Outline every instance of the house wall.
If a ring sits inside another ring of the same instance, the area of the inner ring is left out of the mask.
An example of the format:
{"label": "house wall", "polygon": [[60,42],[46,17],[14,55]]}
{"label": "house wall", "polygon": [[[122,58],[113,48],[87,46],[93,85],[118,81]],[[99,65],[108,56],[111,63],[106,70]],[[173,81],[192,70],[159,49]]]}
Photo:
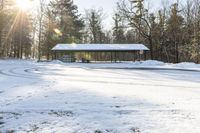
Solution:
{"label": "house wall", "polygon": [[96,51],[87,52],[79,51],[74,52],[62,51],[56,51],[55,54],[55,59],[61,59],[63,56],[68,55],[75,56],[77,60],[77,61],[81,61],[83,58],[89,60],[93,62],[101,61],[104,62],[102,61],[108,62],[106,61],[112,62],[129,61],[134,61],[145,60],[146,51],[145,53],[141,55],[139,51],[128,51],[122,52],[110,51],[106,52],[104,51],[100,52]]}

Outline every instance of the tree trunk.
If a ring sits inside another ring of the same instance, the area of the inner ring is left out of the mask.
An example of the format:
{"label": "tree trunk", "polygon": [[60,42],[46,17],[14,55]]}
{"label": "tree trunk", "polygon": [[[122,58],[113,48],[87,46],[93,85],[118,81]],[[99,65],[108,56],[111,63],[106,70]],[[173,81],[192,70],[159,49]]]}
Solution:
{"label": "tree trunk", "polygon": [[151,36],[149,39],[150,51],[151,60],[155,60],[154,59],[153,46],[153,42]]}
{"label": "tree trunk", "polygon": [[175,47],[176,51],[176,63],[179,63],[179,50],[178,43],[175,44],[176,49]]}
{"label": "tree trunk", "polygon": [[41,59],[41,36],[42,32],[41,34],[42,30],[41,32],[42,28],[42,18],[40,18],[39,27],[39,35],[38,42],[39,40],[38,45],[38,61],[42,60]]}

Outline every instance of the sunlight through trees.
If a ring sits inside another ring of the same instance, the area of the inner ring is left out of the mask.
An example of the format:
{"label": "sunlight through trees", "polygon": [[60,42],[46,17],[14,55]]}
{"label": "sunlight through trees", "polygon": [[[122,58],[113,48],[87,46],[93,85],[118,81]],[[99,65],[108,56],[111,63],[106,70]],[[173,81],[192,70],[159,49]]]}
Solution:
{"label": "sunlight through trees", "polygon": [[149,47],[150,51],[147,55],[148,59],[162,60],[168,62],[174,62],[189,61],[200,62],[200,57],[199,47],[200,39],[199,35],[200,31],[199,25],[200,19],[199,20],[200,12],[200,4],[198,0],[190,1],[189,0],[184,4],[180,1],[176,2],[172,2],[168,5],[164,5],[157,9],[151,10],[148,6],[148,0],[135,0],[131,1],[127,0],[120,1],[116,4],[117,8],[113,14],[113,21],[110,22],[111,28],[107,30],[104,25],[106,13],[101,9],[86,9],[86,12],[81,14],[78,10],[78,8],[72,0],[0,0],[0,57],[28,58],[41,59],[52,59],[53,54],[50,49],[58,43],[123,43],[121,44],[130,43],[142,43]]}

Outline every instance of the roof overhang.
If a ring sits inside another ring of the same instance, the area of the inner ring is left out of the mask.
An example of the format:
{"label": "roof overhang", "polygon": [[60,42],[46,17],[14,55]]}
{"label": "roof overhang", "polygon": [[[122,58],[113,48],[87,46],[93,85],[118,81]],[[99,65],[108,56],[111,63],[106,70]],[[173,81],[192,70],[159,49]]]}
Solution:
{"label": "roof overhang", "polygon": [[149,50],[145,45],[141,44],[58,44],[51,50],[56,51],[75,51],[73,52],[80,51],[78,52],[85,51],[89,51],[87,52],[91,51],[95,52],[99,51],[103,52],[101,51],[118,51],[122,52],[129,51],[145,51]]}

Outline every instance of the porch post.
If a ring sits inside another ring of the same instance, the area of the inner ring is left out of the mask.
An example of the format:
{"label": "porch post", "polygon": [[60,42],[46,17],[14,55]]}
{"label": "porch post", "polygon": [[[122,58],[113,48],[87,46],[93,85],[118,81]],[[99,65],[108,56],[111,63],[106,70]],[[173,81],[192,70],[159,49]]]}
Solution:
{"label": "porch post", "polygon": [[117,62],[116,55],[116,51],[114,52],[115,64]]}

